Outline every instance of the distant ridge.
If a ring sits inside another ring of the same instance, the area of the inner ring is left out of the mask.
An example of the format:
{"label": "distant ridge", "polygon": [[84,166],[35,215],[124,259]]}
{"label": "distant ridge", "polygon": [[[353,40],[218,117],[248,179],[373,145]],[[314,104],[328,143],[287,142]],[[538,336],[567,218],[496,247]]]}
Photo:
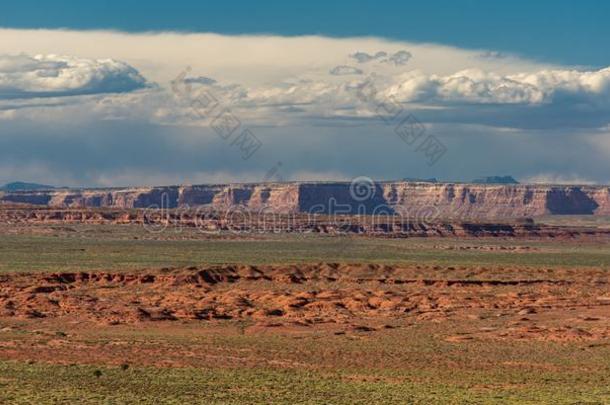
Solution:
{"label": "distant ridge", "polygon": [[12,182],[0,187],[0,191],[14,192],[17,191],[27,191],[44,190],[48,190],[55,189],[55,187],[47,185],[39,184],[35,183],[19,182]]}
{"label": "distant ridge", "polygon": [[438,183],[439,181],[435,178],[415,178],[407,177],[402,179],[404,180],[402,181],[409,182],[414,182],[433,183]]}
{"label": "distant ridge", "polygon": [[498,184],[493,182],[515,180],[510,178],[486,179],[486,184],[458,183],[429,183],[398,181],[386,181],[369,184],[359,188],[348,182],[304,182],[225,184],[124,188],[22,190],[0,193],[0,205],[23,204],[61,208],[109,208],[122,209],[163,207],[188,209],[201,206],[220,211],[230,210],[236,207],[254,211],[263,209],[267,212],[288,213],[336,213],[340,214],[403,213],[416,216],[421,215],[448,218],[508,218],[531,217],[543,215],[610,215],[610,186],[572,185]]}
{"label": "distant ridge", "polygon": [[472,183],[477,184],[519,184],[519,182],[511,176],[489,176],[487,177],[478,178],[473,180],[472,179]]}

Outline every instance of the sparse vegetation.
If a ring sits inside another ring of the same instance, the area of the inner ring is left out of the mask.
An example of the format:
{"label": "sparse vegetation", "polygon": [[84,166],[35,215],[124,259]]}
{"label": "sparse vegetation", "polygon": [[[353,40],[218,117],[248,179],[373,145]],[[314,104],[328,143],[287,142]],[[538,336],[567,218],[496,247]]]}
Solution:
{"label": "sparse vegetation", "polygon": [[[140,227],[74,225],[57,227],[33,227],[12,233],[0,232],[0,272],[92,271],[97,270],[137,273],[136,269],[155,269],[225,263],[257,264],[331,262],[403,264],[426,272],[428,278],[493,280],[480,287],[412,284],[420,308],[427,306],[439,316],[430,319],[425,311],[390,317],[361,315],[376,310],[354,301],[353,313],[361,318],[345,322],[315,314],[325,307],[314,305],[302,318],[312,322],[294,326],[300,312],[286,312],[292,301],[282,306],[271,305],[263,318],[239,317],[223,320],[179,318],[173,321],[139,320],[137,313],[126,323],[55,317],[0,317],[0,402],[13,404],[42,403],[302,403],[319,404],[424,403],[536,403],[559,404],[610,402],[610,347],[606,334],[603,301],[597,301],[610,264],[610,248],[606,241],[593,238],[573,240],[483,238],[479,239],[435,238],[386,239],[305,235],[254,235],[208,238],[196,233],[150,235]],[[271,303],[313,291],[336,295],[340,290],[367,296],[377,291],[383,305],[393,303],[401,286],[389,283],[354,285],[354,281],[337,281],[330,287],[321,281],[277,285],[268,277],[255,284],[226,283],[216,288],[231,294],[249,289],[249,298]],[[88,301],[109,312],[108,302],[140,302],[150,298],[149,305],[170,294],[159,286],[132,284],[131,289],[103,281],[97,292],[86,286],[56,292],[69,299],[65,303],[43,288],[28,305],[76,305],[84,311]],[[186,302],[178,293],[182,290],[212,296],[216,289],[208,285],[194,286],[171,286],[175,305]],[[550,282],[540,286],[492,285],[494,280],[543,278]],[[6,278],[0,286],[0,295],[16,292],[27,299],[26,282],[11,287]],[[596,286],[587,291],[573,284],[553,284],[569,278]],[[461,306],[474,300],[490,303],[473,312]],[[238,310],[241,300],[220,303],[224,311]],[[520,303],[541,301],[536,312]],[[578,297],[589,303],[598,302],[585,310]]]}
{"label": "sparse vegetation", "polygon": [[[610,246],[602,240],[590,239],[574,240],[486,238],[461,239],[453,238],[418,238],[390,239],[349,236],[295,235],[230,234],[209,238],[194,230],[185,230],[179,234],[170,229],[161,235],[149,234],[140,226],[101,226],[99,230],[92,226],[71,225],[71,227],[37,228],[42,235],[32,234],[36,227],[27,234],[8,235],[0,232],[0,272],[21,271],[133,270],[142,268],[175,267],[204,264],[239,263],[254,264],[277,263],[345,262],[356,263],[396,263],[486,266],[510,265],[537,266],[599,266],[610,267]],[[531,248],[518,254],[507,248],[523,246]],[[484,246],[497,246],[495,250],[476,249]]]}

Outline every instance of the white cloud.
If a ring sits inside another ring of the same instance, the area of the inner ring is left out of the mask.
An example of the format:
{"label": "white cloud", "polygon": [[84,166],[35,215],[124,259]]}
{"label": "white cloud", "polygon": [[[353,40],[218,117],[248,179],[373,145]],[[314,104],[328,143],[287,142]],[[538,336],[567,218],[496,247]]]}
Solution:
{"label": "white cloud", "polygon": [[[205,86],[227,107],[252,124],[282,126],[299,125],[310,119],[377,119],[375,111],[378,104],[391,98],[410,111],[421,111],[422,119],[429,123],[455,120],[504,128],[521,127],[521,121],[530,126],[553,126],[574,105],[586,104],[595,111],[575,115],[574,126],[595,127],[610,113],[609,87],[610,69],[583,71],[549,66],[509,55],[489,57],[493,52],[471,51],[437,45],[396,42],[373,38],[336,39],[320,37],[236,37],[211,34],[130,34],[107,32],[0,30],[0,34],[20,44],[19,52],[62,51],[75,56],[60,57],[52,55],[32,57],[22,54],[0,57],[0,109],[13,110],[17,101],[2,105],[2,98],[43,96],[48,97],[128,91],[146,86],[146,78],[161,84],[160,91],[148,91],[132,96],[106,94],[102,99],[83,100],[81,108],[95,112],[97,119],[135,118],[161,124],[200,125],[200,119],[192,114],[191,100],[181,100],[171,96],[169,82],[188,66],[192,66],[185,80],[194,87]],[[531,109],[537,116],[522,120],[524,111],[507,108],[494,112],[502,118],[494,124],[488,111],[474,109],[474,105],[501,106],[534,106],[558,104],[542,112]],[[377,91],[377,97],[363,104],[354,90],[365,81],[372,81]],[[25,115],[35,117],[34,109],[45,110],[51,115],[51,103],[30,102],[30,106],[20,105]],[[0,53],[13,51],[14,42],[7,41],[0,44]],[[107,58],[101,59],[92,53],[92,42],[97,44],[95,51]],[[2,115],[4,119],[19,116],[19,111]],[[346,65],[350,59],[363,63],[357,67]],[[56,100],[56,108],[65,108],[64,103]],[[366,72],[367,78],[357,77]]]}
{"label": "white cloud", "polygon": [[70,96],[78,95],[127,92],[146,87],[146,80],[139,74],[137,70],[125,63],[110,59],[89,59],[52,55],[43,55],[29,56],[25,54],[17,55],[0,55],[0,99]]}
{"label": "white cloud", "polygon": [[[188,66],[192,67],[194,75],[214,78],[220,82],[239,83],[247,86],[292,79],[303,76],[312,80],[326,75],[333,66],[348,64],[355,59],[349,57],[355,50],[382,59],[406,50],[413,55],[407,65],[411,70],[419,69],[429,74],[446,75],[462,70],[474,67],[503,74],[537,70],[554,67],[550,64],[514,57],[498,60],[481,58],[482,50],[468,50],[436,44],[426,44],[388,40],[380,38],[332,38],[317,36],[292,37],[243,35],[234,36],[205,33],[174,33],[170,32],[130,34],[120,32],[94,31],[37,30],[0,29],[0,54],[60,54],[89,59],[110,58],[126,62],[135,68],[151,81],[162,84],[168,83]],[[380,73],[397,71],[391,64],[376,63],[363,65],[374,69]]]}
{"label": "white cloud", "polygon": [[[331,70],[332,75],[313,79],[305,78],[272,82],[252,86],[216,83],[209,91],[242,117],[262,125],[290,125],[308,118],[372,119],[380,120],[375,112],[381,104],[390,101],[400,103],[400,109],[419,113],[422,120],[428,123],[454,121],[472,124],[483,124],[503,131],[507,128],[591,128],[607,124],[606,117],[610,117],[610,68],[593,71],[559,70],[543,70],[506,75],[475,69],[465,70],[446,76],[430,75],[420,71],[411,71],[396,75],[375,73],[361,78],[349,66],[338,66]],[[358,88],[369,82],[376,92],[365,100],[360,97]],[[168,115],[179,115],[184,105],[178,103],[163,109],[174,112]]]}
{"label": "white cloud", "polygon": [[387,89],[386,94],[404,102],[439,102],[497,104],[538,104],[570,101],[570,97],[576,102],[580,102],[583,98],[606,103],[606,107],[610,109],[610,68],[593,71],[561,70],[545,70],[505,75],[474,69],[465,70],[447,76],[427,75],[422,72],[410,72],[402,76],[396,84]]}
{"label": "white cloud", "polygon": [[[118,184],[196,182],[231,180],[261,180],[274,161],[284,161],[282,176],[287,179],[332,179],[363,175],[379,178],[424,177],[464,180],[499,171],[522,179],[533,173],[555,173],[545,180],[604,180],[609,169],[610,143],[606,134],[592,140],[587,136],[610,122],[609,69],[583,71],[489,51],[371,38],[292,37],[165,33],[126,34],[122,32],[0,29],[0,55],[15,55],[0,57],[0,159],[7,168],[5,180],[19,179],[20,165],[32,164],[42,169],[26,171],[26,180],[44,183],[105,185]],[[265,144],[255,159],[243,162],[231,139],[222,139],[209,128],[209,121],[193,113],[192,99],[174,96],[169,83],[190,65],[186,79],[195,91],[208,90]],[[402,141],[394,132],[394,126],[379,119],[376,112],[380,102],[395,99],[405,111],[412,114],[449,147],[446,157],[432,169],[426,164],[424,155]],[[357,87],[369,79],[377,90],[376,96],[364,102],[357,95]],[[334,68],[347,66],[362,72],[362,76],[329,74]],[[159,86],[141,88],[152,82]]]}

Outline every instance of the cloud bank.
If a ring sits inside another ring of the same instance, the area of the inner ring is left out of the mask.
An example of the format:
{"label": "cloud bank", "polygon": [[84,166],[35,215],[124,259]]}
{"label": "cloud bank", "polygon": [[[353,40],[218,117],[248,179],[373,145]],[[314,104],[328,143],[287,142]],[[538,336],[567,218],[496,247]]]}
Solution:
{"label": "cloud bank", "polygon": [[43,55],[29,56],[25,54],[17,55],[0,55],[0,99],[51,97],[130,92],[147,86],[146,80],[141,76],[137,70],[125,63],[110,59],[88,59],[65,56],[49,55]]}
{"label": "cloud bank", "polygon": [[[21,180],[62,185],[111,185],[262,180],[271,167],[281,162],[281,179],[343,179],[363,175],[380,179],[414,177],[464,180],[496,173],[507,173],[522,179],[609,182],[610,164],[610,68],[588,69],[554,65],[488,50],[470,50],[440,45],[391,41],[377,38],[351,38],[252,36],[165,33],[127,34],[118,31],[0,30],[0,183]],[[412,114],[425,130],[425,136],[433,135],[447,147],[447,155],[433,167],[396,133],[396,124]],[[246,128],[262,142],[261,150],[249,160],[243,160],[234,138]],[[234,136],[223,138],[213,128],[221,111],[240,124]],[[205,115],[197,104],[206,93],[219,108]],[[176,92],[171,83],[181,77],[181,86],[193,90],[189,97]]]}
{"label": "cloud bank", "polygon": [[387,90],[387,94],[395,97],[404,102],[424,101],[483,104],[530,104],[535,105],[555,102],[559,103],[588,101],[594,103],[604,103],[608,106],[610,91],[610,67],[598,70],[588,71],[566,70],[545,70],[508,75],[501,75],[476,69],[464,70],[448,76],[428,75],[418,72],[405,75]]}

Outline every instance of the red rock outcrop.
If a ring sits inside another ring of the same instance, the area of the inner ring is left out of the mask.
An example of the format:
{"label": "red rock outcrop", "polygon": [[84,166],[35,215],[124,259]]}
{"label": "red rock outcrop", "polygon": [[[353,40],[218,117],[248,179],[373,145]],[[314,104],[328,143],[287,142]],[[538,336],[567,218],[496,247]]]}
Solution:
{"label": "red rock outcrop", "polygon": [[421,217],[468,218],[511,218],[555,214],[610,215],[610,186],[510,185],[492,185],[449,183],[379,182],[371,186],[364,198],[354,198],[348,182],[306,183],[267,183],[179,186],[114,189],[61,189],[46,191],[8,192],[0,194],[0,203],[11,204],[17,203],[60,208],[194,208],[204,206],[219,210],[225,210],[236,206],[251,210],[281,213],[334,213],[347,214],[400,213],[405,215]]}

